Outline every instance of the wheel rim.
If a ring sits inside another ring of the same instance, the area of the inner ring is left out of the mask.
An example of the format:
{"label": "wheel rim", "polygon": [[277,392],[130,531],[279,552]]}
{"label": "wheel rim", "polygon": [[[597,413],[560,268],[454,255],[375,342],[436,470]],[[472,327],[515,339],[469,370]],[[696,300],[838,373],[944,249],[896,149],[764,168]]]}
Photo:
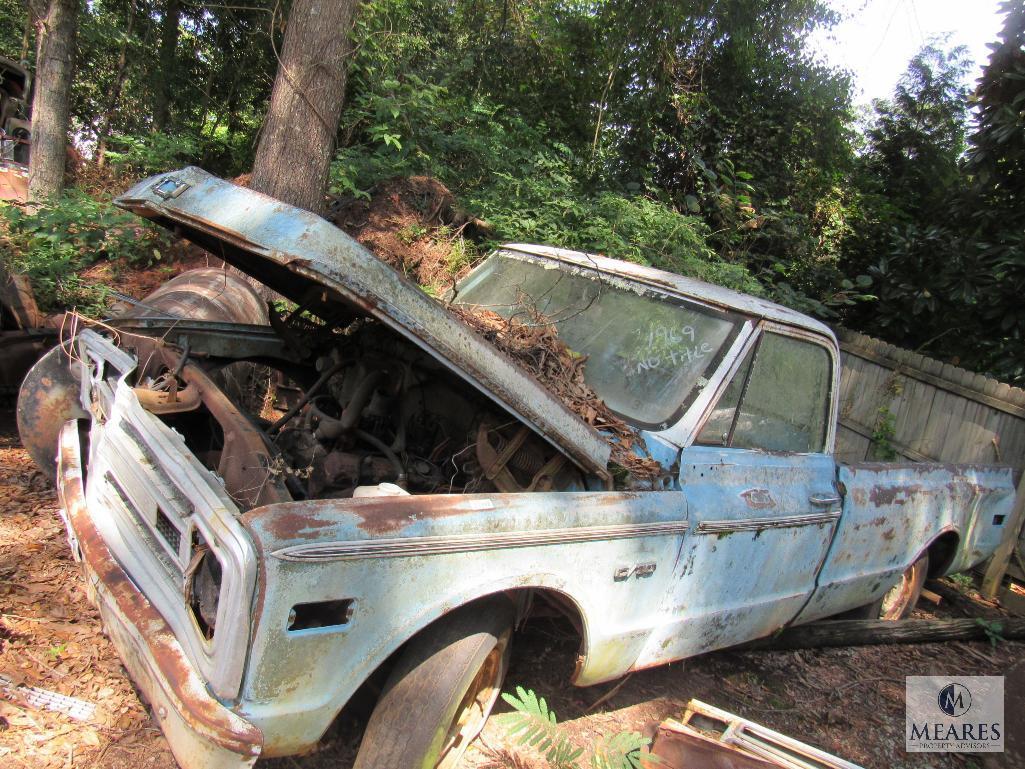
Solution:
{"label": "wheel rim", "polygon": [[883,597],[880,612],[880,619],[887,620],[897,620],[901,619],[906,609],[916,596],[916,586],[918,579],[918,571],[921,562],[916,560],[902,575],[900,582],[896,585]]}
{"label": "wheel rim", "polygon": [[457,709],[445,739],[436,769],[454,769],[469,745],[481,731],[493,707],[499,696],[507,665],[506,649],[508,644],[510,633],[506,632],[487,656]]}

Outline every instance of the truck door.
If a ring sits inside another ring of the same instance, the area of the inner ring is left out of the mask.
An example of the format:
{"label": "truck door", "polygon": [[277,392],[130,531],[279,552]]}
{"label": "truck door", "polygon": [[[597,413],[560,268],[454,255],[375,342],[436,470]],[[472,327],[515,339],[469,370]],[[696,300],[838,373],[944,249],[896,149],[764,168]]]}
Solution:
{"label": "truck door", "polygon": [[658,633],[658,642],[648,646],[650,664],[738,643],[773,632],[795,617],[814,590],[817,573],[826,554],[842,506],[835,485],[835,465],[829,452],[832,392],[836,384],[836,360],[826,340],[767,324],[739,361],[726,388],[707,414],[694,444],[681,452],[680,482],[687,497],[691,523],[675,568],[674,583],[663,612],[669,620]]}

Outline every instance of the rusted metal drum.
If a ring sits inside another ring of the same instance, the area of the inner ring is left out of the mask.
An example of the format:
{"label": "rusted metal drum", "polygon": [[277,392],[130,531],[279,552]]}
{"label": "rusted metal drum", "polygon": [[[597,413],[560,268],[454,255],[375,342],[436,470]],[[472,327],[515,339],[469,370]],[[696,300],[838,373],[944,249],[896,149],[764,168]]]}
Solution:
{"label": "rusted metal drum", "polygon": [[[132,305],[121,317],[128,318],[173,318],[230,323],[267,325],[269,321],[266,305],[253,286],[238,274],[215,268],[202,268],[183,273],[167,282],[136,305]],[[79,404],[80,365],[72,361],[64,348],[56,347],[46,354],[29,371],[19,389],[17,413],[18,426],[23,445],[40,469],[51,478],[55,476],[54,461],[59,431],[68,419],[88,417]]]}
{"label": "rusted metal drum", "polygon": [[52,480],[56,477],[55,460],[60,430],[68,420],[87,418],[87,414],[80,406],[80,385],[81,365],[71,360],[67,350],[58,345],[42,356],[27,373],[20,387],[17,408],[17,422],[22,444],[40,470]]}
{"label": "rusted metal drum", "polygon": [[137,305],[132,306],[120,317],[131,318],[157,318],[166,317],[258,325],[267,325],[269,321],[266,303],[251,284],[243,277],[227,269],[215,268],[199,268],[182,273],[164,284],[146,297]]}

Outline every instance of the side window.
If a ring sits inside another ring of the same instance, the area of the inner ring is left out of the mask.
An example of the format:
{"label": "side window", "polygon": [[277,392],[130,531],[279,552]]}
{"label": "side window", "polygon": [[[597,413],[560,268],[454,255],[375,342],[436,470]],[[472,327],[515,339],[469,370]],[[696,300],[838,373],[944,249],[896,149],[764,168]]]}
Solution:
{"label": "side window", "polygon": [[740,367],[736,372],[714,408],[695,442],[702,445],[721,446],[728,445],[730,433],[732,429],[737,409],[751,365],[754,354],[753,350],[748,353]]}
{"label": "side window", "polygon": [[820,345],[773,333],[765,333],[754,352],[737,373],[713,411],[697,440],[700,444],[779,451],[812,453],[824,451],[828,424],[832,367],[828,351]]}

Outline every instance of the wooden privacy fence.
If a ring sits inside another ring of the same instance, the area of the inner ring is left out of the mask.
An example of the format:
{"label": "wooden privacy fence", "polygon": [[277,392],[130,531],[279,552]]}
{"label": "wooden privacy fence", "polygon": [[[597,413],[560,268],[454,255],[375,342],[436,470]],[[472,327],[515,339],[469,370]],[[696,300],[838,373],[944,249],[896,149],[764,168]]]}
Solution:
{"label": "wooden privacy fence", "polygon": [[840,419],[837,440],[837,457],[842,462],[856,462],[868,459],[898,459],[1011,465],[1019,470],[1025,469],[1025,391],[994,380],[842,328],[837,331],[841,349]]}
{"label": "wooden privacy fence", "polygon": [[[1020,472],[1025,470],[1025,391],[1006,384],[845,329],[837,329],[841,350],[840,412],[836,453],[839,461],[888,460],[935,461],[1010,465]],[[1006,543],[988,566],[983,589],[993,598],[1005,573],[1025,582],[1025,563],[1020,554],[1025,551],[1025,540],[1018,540],[1015,555],[1014,534],[1009,529]]]}

